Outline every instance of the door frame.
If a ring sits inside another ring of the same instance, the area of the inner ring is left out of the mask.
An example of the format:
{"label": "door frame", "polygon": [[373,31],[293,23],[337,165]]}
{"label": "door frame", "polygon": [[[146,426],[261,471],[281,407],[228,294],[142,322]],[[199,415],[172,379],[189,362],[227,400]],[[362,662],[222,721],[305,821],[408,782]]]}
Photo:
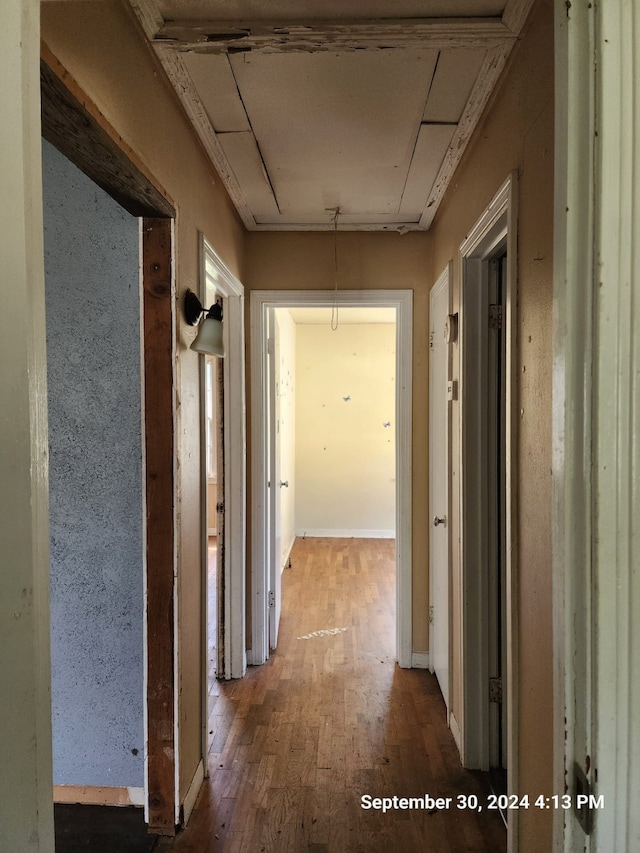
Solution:
{"label": "door frame", "polygon": [[[452,632],[452,625],[451,555],[452,551],[451,538],[451,491],[449,479],[450,475],[451,445],[451,406],[447,404],[446,410],[445,441],[445,469],[448,473],[445,483],[445,499],[444,503],[447,521],[447,570],[448,592],[447,635],[448,677],[446,706],[448,718],[451,714]],[[429,325],[431,329],[432,311],[435,294],[446,287],[447,294],[447,310],[449,314],[452,309],[452,264],[450,261],[439,276],[429,292]],[[433,437],[431,427],[432,419],[431,366],[429,372],[429,508],[430,530],[432,525],[431,516],[432,509],[431,494],[432,483],[431,466]],[[434,644],[435,633],[434,624],[430,612],[429,625],[429,653],[430,671],[434,673]],[[434,572],[432,568],[432,550],[431,537],[429,537],[429,602],[432,607],[434,599]],[[447,383],[452,378],[452,352],[451,345],[447,345],[446,365]]]}
{"label": "door frame", "polygon": [[282,571],[281,554],[282,543],[281,534],[280,426],[281,417],[279,396],[280,370],[279,324],[275,310],[270,308],[267,319],[268,327],[268,337],[271,342],[270,350],[267,354],[267,365],[268,379],[265,385],[265,393],[268,397],[268,415],[266,421],[265,445],[267,454],[268,480],[273,486],[268,494],[267,509],[267,523],[266,527],[268,538],[267,546],[269,555],[269,588],[272,594],[272,603],[268,610],[269,624],[269,649],[273,652],[277,647],[281,609],[281,575]]}
{"label": "door frame", "polygon": [[[639,837],[640,817],[635,802],[640,779],[638,737],[640,698],[634,668],[640,610],[640,580],[637,524],[638,510],[640,396],[638,392],[639,268],[636,241],[640,180],[636,166],[638,142],[634,132],[640,111],[637,92],[639,32],[635,5],[614,1],[606,4],[573,4],[570,15],[556,7],[556,118],[554,270],[553,453],[554,491],[553,520],[555,755],[554,781],[574,796],[580,789],[605,801],[606,809],[592,809],[590,818],[574,808],[554,815],[554,851],[624,851]],[[590,836],[582,825],[590,823]]]}
{"label": "door frame", "polygon": [[[507,674],[507,755],[508,793],[517,793],[518,768],[517,763],[518,678],[517,665],[516,462],[517,387],[516,380],[517,218],[517,176],[515,172],[508,177],[460,247],[460,419],[460,591],[462,674],[461,758],[464,767],[489,770],[488,615],[486,505],[482,494],[487,480],[487,456],[484,451],[487,435],[487,409],[486,402],[488,334],[487,264],[500,245],[506,246],[508,257],[507,281],[504,296],[506,419],[505,449],[506,613]],[[508,833],[515,838],[516,811],[510,814]]]}
{"label": "door frame", "polygon": [[[221,295],[223,302],[223,339],[225,351],[223,362],[224,388],[224,507],[225,563],[223,569],[223,595],[219,610],[223,614],[218,629],[218,643],[224,662],[224,669],[217,676],[224,679],[241,678],[246,672],[245,568],[246,564],[246,456],[244,314],[244,287],[220,257],[204,234],[200,233],[200,289],[202,304],[208,307]],[[207,753],[206,733],[207,719],[206,706],[208,693],[207,648],[208,635],[207,614],[208,563],[208,536],[207,499],[201,500],[201,545],[203,600],[203,742],[203,758]],[[205,359],[201,359],[201,459],[206,458],[206,392]],[[207,482],[206,464],[201,466],[201,495],[206,496]]]}
{"label": "door frame", "polygon": [[[251,385],[251,531],[252,647],[248,654],[248,663],[256,665],[264,663],[269,656],[268,613],[268,591],[269,569],[267,555],[267,464],[264,439],[267,427],[264,382],[267,359],[267,309],[281,307],[331,307],[334,301],[334,291],[252,291],[250,295]],[[413,352],[412,333],[413,290],[355,290],[338,293],[339,307],[392,307],[396,309],[396,620],[396,658],[401,667],[410,668],[412,664],[412,360]]]}
{"label": "door frame", "polygon": [[175,242],[174,226],[175,210],[171,198],[46,45],[42,44],[40,82],[42,109],[42,135],[128,212],[140,219],[141,237],[141,356],[143,368],[143,469],[144,473],[145,551],[143,562],[145,593],[144,647],[145,800],[145,817],[151,832],[173,836],[180,814],[178,777],[179,763],[178,701],[177,590],[176,446],[175,441],[176,403]]}

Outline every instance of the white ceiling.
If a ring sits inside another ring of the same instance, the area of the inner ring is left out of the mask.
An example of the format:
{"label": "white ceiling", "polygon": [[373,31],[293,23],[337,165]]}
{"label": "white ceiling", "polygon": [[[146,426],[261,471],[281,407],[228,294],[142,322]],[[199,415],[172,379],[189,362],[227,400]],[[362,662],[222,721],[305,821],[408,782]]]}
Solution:
{"label": "white ceiling", "polygon": [[273,0],[129,0],[248,229],[253,230],[381,229],[403,231],[428,228],[444,192],[522,26],[532,0],[372,0]]}

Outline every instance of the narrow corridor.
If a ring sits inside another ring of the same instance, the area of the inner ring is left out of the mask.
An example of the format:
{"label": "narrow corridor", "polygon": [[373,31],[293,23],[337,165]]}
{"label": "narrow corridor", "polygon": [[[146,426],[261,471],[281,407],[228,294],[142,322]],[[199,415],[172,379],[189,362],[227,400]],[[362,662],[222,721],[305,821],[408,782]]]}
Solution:
{"label": "narrow corridor", "polygon": [[[350,853],[354,851],[418,851],[498,853],[506,847],[505,831],[497,812],[457,810],[456,796],[475,793],[483,804],[487,795],[479,777],[462,769],[453,739],[446,725],[444,705],[435,678],[423,670],[402,670],[394,664],[395,616],[394,542],[387,540],[298,539],[291,554],[292,567],[283,572],[283,607],[278,648],[266,665],[250,669],[244,680],[211,683],[209,722],[210,739],[209,777],[206,781],[187,828],[174,839],[162,839],[156,849],[196,853],[211,851]],[[425,797],[454,798],[449,809],[383,811],[361,808],[361,797]]]}

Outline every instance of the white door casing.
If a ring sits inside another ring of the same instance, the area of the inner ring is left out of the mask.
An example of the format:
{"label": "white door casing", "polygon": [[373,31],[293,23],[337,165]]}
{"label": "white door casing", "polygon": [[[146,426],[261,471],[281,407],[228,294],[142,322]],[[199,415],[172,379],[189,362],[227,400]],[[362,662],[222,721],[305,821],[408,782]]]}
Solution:
{"label": "white door casing", "polygon": [[[574,797],[580,786],[586,794],[603,798],[604,806],[580,817],[576,808],[555,816],[554,851],[612,853],[640,849],[640,813],[635,805],[640,781],[640,690],[636,673],[640,634],[640,555],[637,520],[639,513],[640,365],[640,267],[637,244],[640,187],[637,125],[640,112],[637,83],[640,36],[637,5],[616,0],[602,4],[574,4],[570,13],[556,8],[556,150],[555,167],[553,431],[554,507],[554,629],[555,695],[565,699],[557,703],[555,723],[555,785],[566,784]],[[584,833],[590,818],[591,834]]]}
{"label": "white door casing", "polygon": [[[505,555],[507,723],[506,744],[509,794],[518,793],[517,721],[518,717],[517,647],[516,486],[515,456],[517,413],[516,377],[517,173],[511,173],[459,249],[460,275],[460,359],[459,418],[460,440],[460,611],[462,615],[462,689],[461,756],[464,767],[489,770],[489,734],[488,631],[487,510],[484,490],[487,480],[487,445],[488,287],[488,263],[500,245],[507,250],[507,277],[503,298],[505,414],[504,514],[505,534]],[[508,841],[510,851],[516,843],[518,814],[516,810],[508,816]]]}
{"label": "white door casing", "polygon": [[268,340],[268,382],[265,389],[269,414],[267,421],[268,465],[268,474],[267,491],[268,500],[269,578],[268,600],[269,612],[269,649],[274,650],[277,644],[281,607],[281,517],[280,494],[281,485],[280,408],[280,350],[279,327],[275,309],[270,308],[268,314],[269,335]]}
{"label": "white door casing", "polygon": [[[242,677],[246,670],[245,636],[246,538],[246,432],[244,333],[244,287],[215,251],[205,236],[200,234],[201,300],[208,309],[218,295],[223,299],[223,336],[226,355],[223,360],[224,406],[223,422],[224,438],[224,522],[225,528],[224,595],[218,606],[224,628],[222,640],[224,648],[221,652],[225,668],[218,676],[225,679]],[[206,501],[202,501],[202,563],[203,585],[203,668],[202,681],[204,729],[206,729],[207,675],[207,603],[208,521],[206,515]],[[205,362],[201,359],[201,411],[203,419],[206,411],[204,396],[206,392]],[[208,485],[206,467],[202,465],[201,494],[205,494]],[[206,434],[203,423],[202,436],[202,450],[204,459]],[[206,730],[203,734],[203,749],[206,756]]]}
{"label": "white door casing", "polygon": [[[248,653],[248,662],[257,665],[265,662],[269,656],[269,628],[268,602],[269,580],[267,505],[268,462],[265,445],[268,413],[264,393],[267,359],[268,309],[280,307],[332,307],[334,291],[252,291],[250,295],[251,361],[252,456],[251,491],[252,495],[251,518],[252,647]],[[413,292],[409,290],[363,290],[339,292],[339,307],[394,307],[396,311],[396,577],[396,657],[401,667],[412,667],[412,496],[411,492],[412,454],[412,316]]]}
{"label": "white door casing", "polygon": [[447,383],[449,379],[449,349],[444,336],[445,322],[450,309],[450,266],[446,267],[430,291],[429,310],[429,516],[430,638],[430,667],[437,677],[448,712],[449,708],[449,683],[450,665],[449,618],[450,600],[449,489],[448,485],[449,457],[449,433],[450,409],[447,397]]}

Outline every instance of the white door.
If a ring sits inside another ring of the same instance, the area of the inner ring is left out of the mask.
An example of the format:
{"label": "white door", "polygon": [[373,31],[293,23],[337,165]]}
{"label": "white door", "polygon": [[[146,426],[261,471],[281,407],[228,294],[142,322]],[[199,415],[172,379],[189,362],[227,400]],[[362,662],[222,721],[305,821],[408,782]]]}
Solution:
{"label": "white door", "polygon": [[269,517],[269,592],[268,596],[269,622],[269,649],[275,649],[277,645],[281,606],[281,549],[280,497],[280,362],[278,321],[274,309],[269,309],[268,382],[268,440],[269,474],[268,495]]}
{"label": "white door", "polygon": [[448,401],[447,397],[448,363],[447,345],[444,336],[445,324],[449,308],[449,273],[448,268],[440,277],[430,292],[429,403],[429,510],[430,526],[429,549],[430,591],[430,667],[437,677],[448,711],[449,705],[449,582],[448,483]]}

